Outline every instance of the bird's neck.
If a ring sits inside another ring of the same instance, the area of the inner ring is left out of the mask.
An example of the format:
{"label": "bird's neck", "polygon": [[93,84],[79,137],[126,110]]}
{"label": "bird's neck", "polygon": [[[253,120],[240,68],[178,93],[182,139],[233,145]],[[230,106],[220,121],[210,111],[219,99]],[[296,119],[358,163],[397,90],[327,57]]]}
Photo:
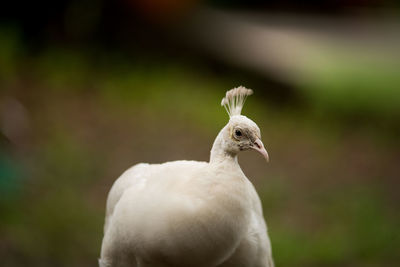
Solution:
{"label": "bird's neck", "polygon": [[234,154],[229,152],[224,149],[225,139],[226,127],[220,131],[213,144],[210,155],[210,164],[214,164],[212,165],[224,163],[225,164],[232,164],[238,167],[239,167],[238,161],[237,158],[237,154]]}

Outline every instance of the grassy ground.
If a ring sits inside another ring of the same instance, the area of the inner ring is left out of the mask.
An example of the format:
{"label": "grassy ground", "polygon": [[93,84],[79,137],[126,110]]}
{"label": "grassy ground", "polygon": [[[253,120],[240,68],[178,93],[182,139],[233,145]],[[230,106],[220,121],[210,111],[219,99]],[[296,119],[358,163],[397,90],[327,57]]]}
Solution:
{"label": "grassy ground", "polygon": [[[227,120],[227,115],[219,104],[225,90],[238,85],[233,77],[219,77],[204,68],[166,62],[135,62],[109,57],[87,58],[70,50],[51,50],[34,57],[28,57],[8,51],[8,62],[1,65],[1,88],[0,99],[4,107],[20,106],[22,120],[13,141],[3,135],[0,159],[1,186],[0,211],[0,255],[3,266],[96,266],[101,243],[104,209],[107,192],[115,179],[128,167],[139,162],[161,162],[179,159],[207,160],[213,140]],[[260,126],[265,144],[272,159],[270,164],[265,164],[262,158],[252,153],[244,153],[239,160],[245,172],[255,185],[262,199],[272,241],[274,257],[278,266],[394,266],[400,259],[397,251],[400,246],[398,202],[399,140],[393,130],[396,126],[377,123],[355,123],[329,114],[317,115],[311,110],[282,108],[257,96],[258,92],[254,87],[256,94],[249,98],[244,113],[255,120]],[[11,116],[3,107],[2,117]],[[20,120],[12,120],[12,126]]]}

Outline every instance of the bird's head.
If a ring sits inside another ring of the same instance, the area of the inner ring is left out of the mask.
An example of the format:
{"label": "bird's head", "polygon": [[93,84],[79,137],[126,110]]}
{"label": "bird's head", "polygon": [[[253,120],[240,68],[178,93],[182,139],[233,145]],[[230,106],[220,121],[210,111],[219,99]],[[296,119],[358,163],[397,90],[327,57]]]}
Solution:
{"label": "bird's head", "polygon": [[248,150],[252,149],[257,151],[262,154],[267,161],[269,161],[269,157],[267,152],[261,140],[261,135],[260,130],[256,123],[251,120],[245,116],[239,115],[235,115],[230,118],[229,122],[226,126],[224,130],[224,150],[232,154],[236,154],[242,151]]}
{"label": "bird's head", "polygon": [[238,87],[227,92],[221,103],[226,109],[230,117],[230,119],[228,123],[222,131],[223,139],[223,148],[225,152],[235,155],[241,151],[253,149],[261,153],[264,158],[269,162],[269,156],[261,140],[261,135],[260,130],[256,123],[245,116],[241,115],[240,114],[247,96],[253,94],[252,90],[242,87]]}

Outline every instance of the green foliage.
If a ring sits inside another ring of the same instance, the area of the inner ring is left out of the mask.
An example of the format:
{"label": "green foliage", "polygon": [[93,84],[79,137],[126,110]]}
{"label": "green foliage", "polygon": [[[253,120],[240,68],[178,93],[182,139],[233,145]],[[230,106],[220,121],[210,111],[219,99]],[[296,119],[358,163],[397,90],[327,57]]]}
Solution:
{"label": "green foliage", "polygon": [[19,61],[22,56],[22,51],[23,49],[20,40],[18,32],[14,27],[10,26],[0,26],[0,84],[13,81],[16,79],[17,71],[17,66]]}
{"label": "green foliage", "polygon": [[346,116],[354,114],[372,117],[396,118],[397,120],[400,116],[400,92],[399,88],[400,82],[400,62],[398,57],[390,57],[383,52],[372,51],[369,55],[359,54],[355,51],[334,49],[321,51],[320,49],[315,48],[307,59],[303,67],[305,74],[299,85],[299,87],[316,110],[333,112],[340,116]]}

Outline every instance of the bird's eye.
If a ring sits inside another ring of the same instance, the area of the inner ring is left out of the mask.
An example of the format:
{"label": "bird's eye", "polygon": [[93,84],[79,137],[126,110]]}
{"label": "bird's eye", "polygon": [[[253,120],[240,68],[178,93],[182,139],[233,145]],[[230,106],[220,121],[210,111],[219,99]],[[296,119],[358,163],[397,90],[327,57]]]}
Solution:
{"label": "bird's eye", "polygon": [[242,132],[239,130],[235,130],[235,135],[239,137],[242,136]]}

